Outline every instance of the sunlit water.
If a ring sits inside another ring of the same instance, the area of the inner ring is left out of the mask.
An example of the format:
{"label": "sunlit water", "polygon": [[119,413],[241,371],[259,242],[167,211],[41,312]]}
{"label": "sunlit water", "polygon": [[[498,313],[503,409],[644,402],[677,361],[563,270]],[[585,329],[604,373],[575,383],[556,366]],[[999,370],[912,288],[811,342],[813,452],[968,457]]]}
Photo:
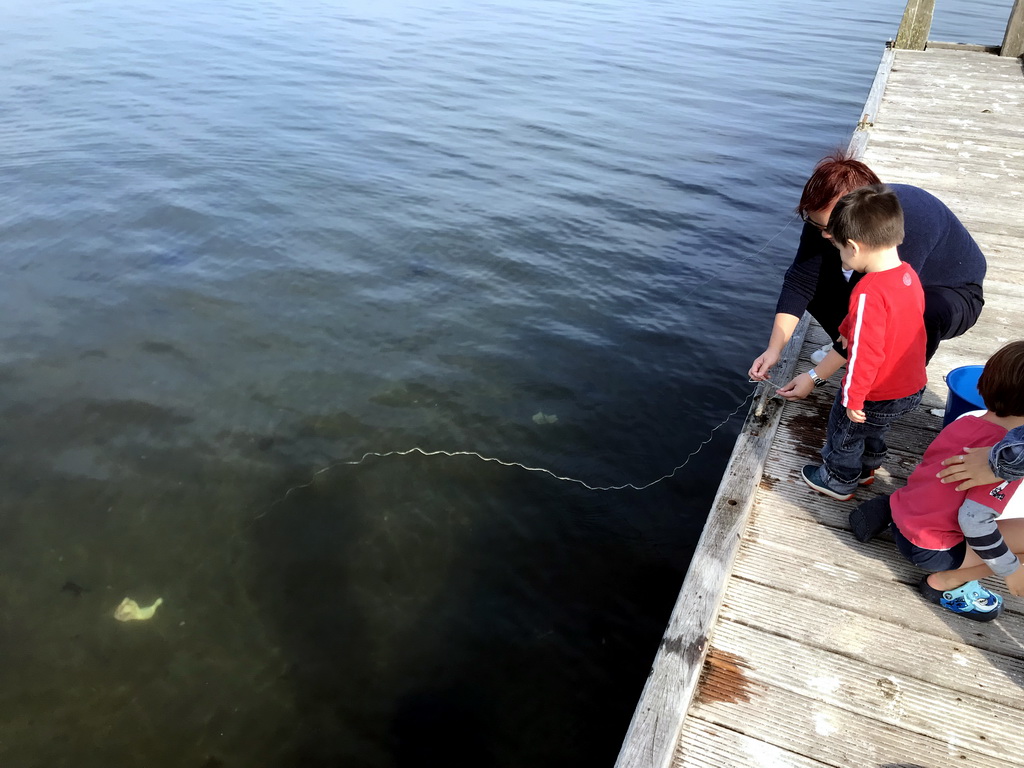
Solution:
{"label": "sunlit water", "polygon": [[[645,484],[678,467],[751,392],[743,374],[765,340],[782,271],[799,235],[791,210],[813,161],[847,139],[903,2],[625,2],[609,0],[411,3],[254,0],[113,3],[102,0],[11,1],[0,7],[1,278],[0,763],[5,767],[216,766],[609,765],[614,760],[743,412],[671,478],[643,491],[603,491],[468,456],[395,456],[330,467],[368,453],[420,448],[475,452],[600,485]],[[999,43],[1010,3],[939,10],[932,38]],[[122,597],[166,601],[151,621],[122,625],[111,617]]]}

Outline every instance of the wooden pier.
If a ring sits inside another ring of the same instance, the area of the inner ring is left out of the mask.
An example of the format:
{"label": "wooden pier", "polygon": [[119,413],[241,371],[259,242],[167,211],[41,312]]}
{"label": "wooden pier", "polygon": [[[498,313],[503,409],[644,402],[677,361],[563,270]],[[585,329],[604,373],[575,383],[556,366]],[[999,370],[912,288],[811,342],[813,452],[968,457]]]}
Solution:
{"label": "wooden pier", "polygon": [[[920,599],[914,586],[923,574],[901,558],[887,533],[870,544],[859,544],[848,530],[847,516],[854,502],[838,503],[809,490],[799,479],[800,466],[817,460],[840,373],[805,401],[784,404],[761,391],[742,429],[619,756],[616,768],[747,768],[927,768],[1024,766],[1024,599],[1009,596],[1000,579],[989,584],[1006,597],[1004,614],[991,624],[976,624]],[[934,0],[910,0],[896,45],[887,46],[851,145],[884,181],[915,184],[935,193],[959,215],[987,256],[986,305],[978,324],[963,337],[943,343],[930,365],[925,403],[891,432],[889,460],[872,487],[858,491],[858,502],[901,486],[940,427],[946,396],[943,374],[961,365],[982,363],[1006,341],[1024,336],[1024,59],[1024,0],[1014,2],[1002,49],[926,42]],[[805,316],[772,377],[781,382],[810,367],[808,355],[828,338]]]}

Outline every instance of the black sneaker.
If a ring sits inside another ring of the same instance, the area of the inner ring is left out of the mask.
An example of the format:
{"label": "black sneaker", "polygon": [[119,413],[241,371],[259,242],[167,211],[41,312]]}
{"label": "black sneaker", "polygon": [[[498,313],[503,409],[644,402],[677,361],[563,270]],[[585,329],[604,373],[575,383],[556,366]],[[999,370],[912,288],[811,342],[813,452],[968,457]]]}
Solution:
{"label": "black sneaker", "polygon": [[849,523],[852,531],[858,541],[865,543],[874,538],[888,527],[892,519],[891,510],[888,496],[878,496],[856,507],[849,515]]}
{"label": "black sneaker", "polygon": [[802,478],[807,485],[818,492],[840,501],[848,501],[854,498],[854,492],[844,493],[832,490],[820,476],[821,467],[818,465],[805,465],[801,471]]}

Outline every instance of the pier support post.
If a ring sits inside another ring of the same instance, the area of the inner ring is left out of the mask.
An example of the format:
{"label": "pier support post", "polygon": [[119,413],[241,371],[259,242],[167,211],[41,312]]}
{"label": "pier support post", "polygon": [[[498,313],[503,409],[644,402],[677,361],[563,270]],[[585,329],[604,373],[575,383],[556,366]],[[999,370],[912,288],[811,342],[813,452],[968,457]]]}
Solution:
{"label": "pier support post", "polygon": [[895,41],[895,49],[925,50],[934,13],[935,0],[908,0]]}
{"label": "pier support post", "polygon": [[1000,52],[1000,56],[1013,57],[1019,57],[1024,55],[1024,0],[1016,0],[1010,14]]}

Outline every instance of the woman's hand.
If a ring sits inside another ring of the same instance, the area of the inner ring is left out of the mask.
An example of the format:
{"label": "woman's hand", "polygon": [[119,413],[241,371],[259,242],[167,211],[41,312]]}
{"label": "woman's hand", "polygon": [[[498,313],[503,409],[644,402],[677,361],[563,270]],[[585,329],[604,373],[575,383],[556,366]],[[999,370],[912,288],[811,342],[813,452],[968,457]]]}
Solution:
{"label": "woman's hand", "polygon": [[990,468],[988,459],[992,446],[986,447],[965,447],[963,455],[959,455],[947,458],[941,463],[945,468],[936,475],[944,484],[958,483],[956,490],[961,491],[982,485],[989,485],[1003,480],[995,476]]}
{"label": "woman's hand", "polygon": [[764,381],[770,379],[769,374],[770,369],[778,363],[780,356],[780,352],[770,348],[764,351],[758,358],[756,358],[748,372],[748,378],[754,381]]}
{"label": "woman's hand", "polygon": [[787,400],[792,401],[801,400],[807,397],[814,389],[814,383],[808,374],[804,373],[797,376],[784,386],[776,391],[777,395]]}

